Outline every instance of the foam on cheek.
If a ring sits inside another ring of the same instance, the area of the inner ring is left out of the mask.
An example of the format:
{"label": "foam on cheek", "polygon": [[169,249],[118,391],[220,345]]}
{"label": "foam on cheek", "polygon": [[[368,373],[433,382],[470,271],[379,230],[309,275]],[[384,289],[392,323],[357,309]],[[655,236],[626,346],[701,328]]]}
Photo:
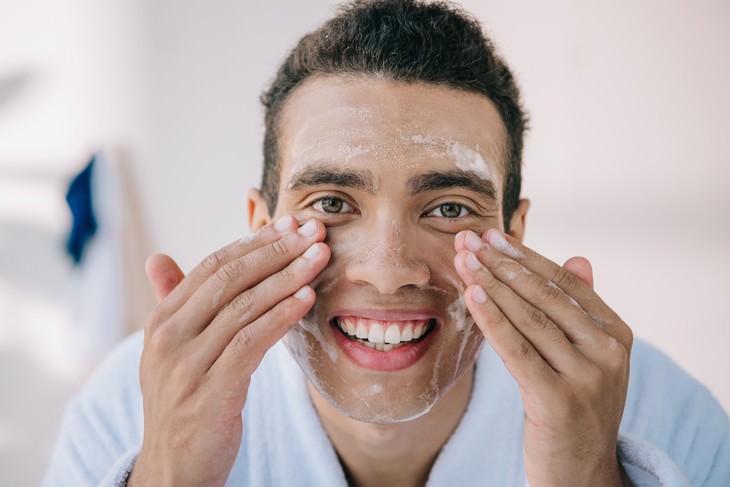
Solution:
{"label": "foam on cheek", "polygon": [[455,323],[457,330],[462,331],[469,328],[475,323],[469,312],[464,299],[464,293],[460,291],[458,297],[448,306],[447,311],[451,320]]}
{"label": "foam on cheek", "polygon": [[301,335],[300,339],[296,341],[300,344],[308,343],[303,333],[306,333],[312,336],[320,345],[333,363],[336,363],[339,355],[335,345],[328,342],[325,338],[322,332],[321,326],[317,321],[307,317],[300,320],[298,326],[292,329],[287,335],[296,331]]}

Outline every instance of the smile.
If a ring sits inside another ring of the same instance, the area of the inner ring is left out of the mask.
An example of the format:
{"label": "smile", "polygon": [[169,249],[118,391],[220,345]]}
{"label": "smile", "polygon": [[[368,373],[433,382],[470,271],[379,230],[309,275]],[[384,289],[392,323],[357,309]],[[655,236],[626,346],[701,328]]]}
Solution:
{"label": "smile", "polygon": [[387,321],[370,319],[351,316],[343,316],[333,318],[334,325],[350,339],[377,351],[388,352],[404,345],[420,341],[436,327],[436,319],[427,319],[408,321]]}
{"label": "smile", "polygon": [[329,322],[334,334],[335,341],[339,347],[352,362],[362,368],[384,372],[393,372],[405,369],[414,365],[425,355],[436,338],[441,327],[439,319],[426,313],[406,311],[389,311],[363,310],[359,312],[348,311],[335,315]]}

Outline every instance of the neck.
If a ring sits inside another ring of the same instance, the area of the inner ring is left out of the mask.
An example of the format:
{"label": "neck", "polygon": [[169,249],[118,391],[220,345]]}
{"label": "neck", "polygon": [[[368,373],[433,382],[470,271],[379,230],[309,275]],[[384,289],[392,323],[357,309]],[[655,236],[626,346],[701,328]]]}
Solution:
{"label": "neck", "polygon": [[322,423],[340,458],[350,485],[360,487],[389,485],[408,486],[425,486],[431,468],[443,446],[456,428],[468,404],[473,382],[474,369],[470,368],[464,375],[433,407],[428,413],[414,420],[400,423],[386,424],[367,423],[347,417],[333,408],[312,385],[308,385],[312,401]]}

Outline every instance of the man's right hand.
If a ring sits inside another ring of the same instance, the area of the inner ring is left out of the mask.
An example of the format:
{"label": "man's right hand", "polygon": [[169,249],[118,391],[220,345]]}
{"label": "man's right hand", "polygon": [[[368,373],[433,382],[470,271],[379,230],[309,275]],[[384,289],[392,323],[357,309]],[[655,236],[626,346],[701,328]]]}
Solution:
{"label": "man's right hand", "polygon": [[232,243],[208,257],[185,278],[169,256],[152,256],[147,263],[148,274],[161,300],[145,326],[145,336],[140,368],[140,375],[144,412],[144,437],[140,453],[128,484],[132,486],[200,485],[211,486],[224,485],[241,444],[243,408],[251,375],[258,366],[266,351],[285,335],[310,309],[315,299],[314,292],[308,285],[325,266],[330,257],[330,249],[323,243],[326,228],[314,219],[298,228],[295,218],[285,217],[262,229],[251,238]]}

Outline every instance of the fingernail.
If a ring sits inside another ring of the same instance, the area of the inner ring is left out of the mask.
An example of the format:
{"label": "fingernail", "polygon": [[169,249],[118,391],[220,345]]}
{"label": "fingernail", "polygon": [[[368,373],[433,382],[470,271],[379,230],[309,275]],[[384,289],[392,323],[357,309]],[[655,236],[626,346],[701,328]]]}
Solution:
{"label": "fingernail", "polygon": [[514,258],[519,258],[524,256],[521,253],[511,245],[507,241],[501,231],[495,229],[491,229],[487,234],[487,239],[492,246],[504,254]]}
{"label": "fingernail", "polygon": [[316,224],[315,220],[309,220],[307,223],[298,229],[298,233],[302,236],[307,237],[312,237],[316,232]]}
{"label": "fingernail", "polygon": [[467,255],[465,263],[466,263],[467,268],[473,271],[476,271],[483,267],[482,266],[482,265],[478,259],[473,253],[469,252]]}
{"label": "fingernail", "polygon": [[310,290],[309,286],[305,285],[296,292],[293,296],[297,299],[302,300],[306,300],[310,294]]}
{"label": "fingernail", "polygon": [[274,229],[279,233],[283,233],[292,228],[292,220],[291,216],[284,216],[277,220],[274,224]]}
{"label": "fingernail", "polygon": [[487,300],[487,296],[483,288],[479,285],[475,285],[471,292],[471,296],[474,301],[480,304],[484,304]]}
{"label": "fingernail", "polygon": [[319,255],[321,251],[318,243],[315,243],[308,248],[306,252],[304,252],[303,257],[308,260],[312,260],[313,259]]}
{"label": "fingernail", "polygon": [[468,231],[465,238],[465,245],[467,249],[473,252],[479,251],[483,246],[483,242],[481,238],[477,236],[474,232]]}

